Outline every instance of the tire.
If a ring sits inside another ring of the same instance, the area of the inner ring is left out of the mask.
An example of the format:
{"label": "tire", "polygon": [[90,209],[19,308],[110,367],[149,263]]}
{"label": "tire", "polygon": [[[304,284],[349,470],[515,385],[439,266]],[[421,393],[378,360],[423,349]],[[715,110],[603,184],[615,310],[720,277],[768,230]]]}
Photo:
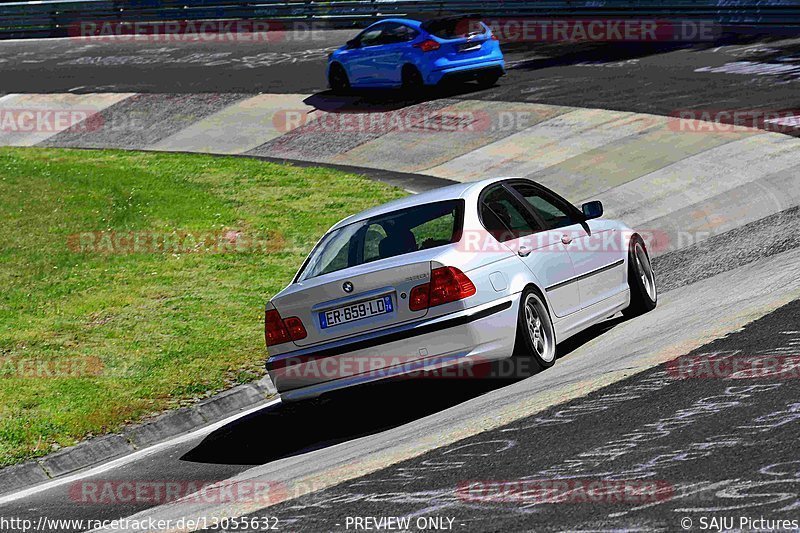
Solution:
{"label": "tire", "polygon": [[405,93],[416,98],[421,96],[424,88],[424,81],[420,72],[417,68],[411,65],[407,65],[403,67],[402,74],[402,88]]}
{"label": "tire", "polygon": [[631,296],[631,303],[622,313],[627,317],[634,317],[648,312],[656,307],[658,298],[655,277],[647,250],[644,242],[639,235],[634,235],[629,243],[628,260],[628,280]]}
{"label": "tire", "polygon": [[478,76],[477,81],[478,85],[483,88],[489,88],[494,86],[498,81],[501,77],[501,74],[493,72],[491,73],[485,73]]}
{"label": "tire", "polygon": [[348,76],[344,68],[340,64],[336,63],[330,67],[329,76],[329,84],[332,91],[336,94],[345,94],[350,91],[351,87]]}
{"label": "tire", "polygon": [[534,374],[553,366],[556,360],[556,337],[551,318],[543,297],[539,291],[529,286],[521,295],[514,352],[513,356],[516,363],[515,367],[520,370],[519,375],[525,375]]}

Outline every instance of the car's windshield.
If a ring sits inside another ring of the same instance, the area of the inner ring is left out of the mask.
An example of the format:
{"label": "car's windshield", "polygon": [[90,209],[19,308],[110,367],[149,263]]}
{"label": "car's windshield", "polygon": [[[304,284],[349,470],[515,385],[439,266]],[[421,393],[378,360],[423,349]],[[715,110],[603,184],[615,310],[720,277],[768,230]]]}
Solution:
{"label": "car's windshield", "polygon": [[416,206],[366,219],[349,224],[327,234],[314,249],[297,277],[297,282],[378,260],[393,257],[457,242],[461,235],[464,204],[463,200],[450,200]]}

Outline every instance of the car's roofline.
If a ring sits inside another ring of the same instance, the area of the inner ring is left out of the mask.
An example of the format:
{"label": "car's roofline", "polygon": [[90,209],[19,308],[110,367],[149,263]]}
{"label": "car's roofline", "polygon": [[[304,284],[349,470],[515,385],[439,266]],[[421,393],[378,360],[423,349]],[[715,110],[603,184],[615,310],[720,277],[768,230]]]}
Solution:
{"label": "car's roofline", "polygon": [[346,225],[414,206],[449,200],[464,199],[474,192],[483,190],[486,186],[497,182],[514,179],[525,179],[516,177],[497,177],[474,182],[460,183],[405,197],[358,213],[344,219],[331,228],[331,232]]}
{"label": "car's roofline", "polygon": [[377,21],[364,29],[368,29],[378,24],[390,22],[394,23],[398,23],[410,26],[416,29],[421,28],[423,22],[418,20],[401,18],[388,18]]}

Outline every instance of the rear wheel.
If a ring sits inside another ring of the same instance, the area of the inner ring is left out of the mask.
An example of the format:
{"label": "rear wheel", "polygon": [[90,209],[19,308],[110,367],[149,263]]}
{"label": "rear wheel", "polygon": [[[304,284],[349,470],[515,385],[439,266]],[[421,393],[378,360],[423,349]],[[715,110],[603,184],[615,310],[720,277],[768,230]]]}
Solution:
{"label": "rear wheel", "polygon": [[477,78],[477,84],[483,88],[488,88],[493,86],[497,83],[501,76],[502,75],[494,71],[489,73],[484,73],[480,74]]}
{"label": "rear wheel", "polygon": [[335,64],[331,66],[329,74],[329,84],[333,92],[339,94],[343,94],[350,90],[351,86],[345,69],[340,64]]}
{"label": "rear wheel", "polygon": [[518,319],[514,356],[518,363],[517,367],[526,374],[535,373],[550,367],[556,362],[556,339],[555,332],[549,312],[540,293],[532,288],[528,288],[522,294]]}
{"label": "rear wheel", "polygon": [[623,311],[624,315],[630,317],[641,315],[654,309],[657,304],[657,291],[654,272],[643,240],[638,235],[634,235],[629,244],[628,261],[628,280],[631,296],[631,302],[629,307]]}
{"label": "rear wheel", "polygon": [[419,97],[424,89],[424,81],[420,72],[417,68],[411,65],[406,65],[402,71],[402,87],[404,91],[414,97]]}

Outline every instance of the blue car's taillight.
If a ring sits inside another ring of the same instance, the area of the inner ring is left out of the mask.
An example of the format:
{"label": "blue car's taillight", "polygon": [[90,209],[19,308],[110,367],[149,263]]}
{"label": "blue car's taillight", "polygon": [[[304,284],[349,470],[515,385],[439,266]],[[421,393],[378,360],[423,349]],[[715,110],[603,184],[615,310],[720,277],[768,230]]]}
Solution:
{"label": "blue car's taillight", "polygon": [[438,42],[431,39],[429,39],[416,44],[413,46],[420,49],[424,52],[428,52],[433,51],[440,49],[440,45]]}

